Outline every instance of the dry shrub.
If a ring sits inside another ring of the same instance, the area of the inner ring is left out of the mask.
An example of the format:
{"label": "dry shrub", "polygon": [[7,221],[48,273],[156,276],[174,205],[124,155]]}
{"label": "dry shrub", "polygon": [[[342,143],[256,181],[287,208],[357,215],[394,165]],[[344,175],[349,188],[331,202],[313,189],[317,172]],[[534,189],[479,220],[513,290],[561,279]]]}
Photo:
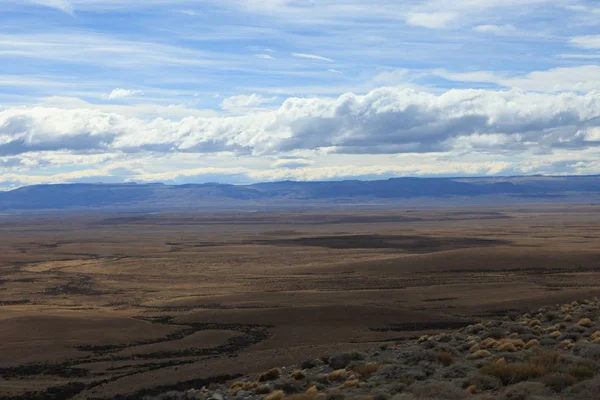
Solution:
{"label": "dry shrub", "polygon": [[557,338],[561,336],[563,334],[559,331],[553,331],[549,336],[553,338]]}
{"label": "dry shrub", "polygon": [[469,356],[470,359],[480,359],[485,358],[491,356],[491,354],[489,351],[485,350],[478,350]]}
{"label": "dry shrub", "polygon": [[577,379],[571,375],[560,373],[552,373],[542,377],[541,381],[548,387],[554,391],[558,393],[562,392],[565,389],[572,386],[577,383]]}
{"label": "dry shrub", "polygon": [[290,377],[291,378],[295,380],[302,380],[306,378],[306,374],[305,371],[301,370],[295,370],[289,375]]}
{"label": "dry shrub", "polygon": [[281,370],[278,368],[273,368],[263,373],[258,376],[258,381],[261,382],[270,381],[278,379],[281,375]]}
{"label": "dry shrub", "polygon": [[281,390],[277,390],[279,391],[275,391],[269,394],[265,397],[265,400],[283,400],[285,396],[284,392]]}
{"label": "dry shrub", "polygon": [[584,318],[580,320],[577,325],[580,326],[584,327],[589,328],[593,327],[595,325],[593,321],[589,318]]}
{"label": "dry shrub", "polygon": [[568,322],[572,321],[573,318],[572,317],[570,314],[568,314],[562,319],[566,322]]}
{"label": "dry shrub", "polygon": [[536,326],[540,326],[542,325],[540,320],[536,319],[535,319],[531,321],[530,321],[529,325],[533,327]]}
{"label": "dry shrub", "polygon": [[486,349],[494,347],[498,345],[498,341],[496,339],[489,337],[482,341],[480,345],[481,348]]}
{"label": "dry shrub", "polygon": [[[234,395],[238,393],[236,392],[243,391],[255,391],[259,386],[260,385],[256,382],[252,382],[238,381],[239,382],[234,382],[231,386],[229,390],[229,394],[233,396]],[[272,391],[270,390],[270,388],[268,392]]]}
{"label": "dry shrub", "polygon": [[573,347],[573,343],[571,340],[567,339],[559,343],[558,348],[563,350],[567,350]]}
{"label": "dry shrub", "polygon": [[535,339],[531,339],[525,344],[524,349],[528,349],[539,346],[540,344],[539,340]]}
{"label": "dry shrub", "polygon": [[557,366],[558,354],[555,352],[540,352],[535,355],[526,362],[509,364],[503,363],[495,363],[486,365],[480,369],[480,373],[498,378],[505,386],[535,378],[539,378],[549,373],[554,372]]}
{"label": "dry shrub", "polygon": [[506,343],[501,343],[497,348],[498,351],[505,352],[516,352],[518,351],[517,347],[513,344],[509,342],[504,342]]}
{"label": "dry shrub", "polygon": [[342,384],[340,388],[342,389],[345,388],[360,388],[364,386],[358,379],[351,377],[351,378],[347,380]]}
{"label": "dry shrub", "polygon": [[368,376],[378,371],[379,367],[379,364],[375,362],[367,362],[369,363],[364,363],[357,366],[354,369],[355,372],[364,377]]}
{"label": "dry shrub", "polygon": [[440,352],[437,354],[437,358],[440,363],[447,366],[452,365],[454,362],[454,358],[452,354],[444,351],[445,352]]}
{"label": "dry shrub", "polygon": [[348,379],[348,373],[349,372],[344,369],[339,369],[329,373],[327,377],[329,381],[340,381],[338,382],[344,381]]}
{"label": "dry shrub", "polygon": [[597,331],[595,332],[590,336],[592,340],[594,340],[600,338],[600,331]]}

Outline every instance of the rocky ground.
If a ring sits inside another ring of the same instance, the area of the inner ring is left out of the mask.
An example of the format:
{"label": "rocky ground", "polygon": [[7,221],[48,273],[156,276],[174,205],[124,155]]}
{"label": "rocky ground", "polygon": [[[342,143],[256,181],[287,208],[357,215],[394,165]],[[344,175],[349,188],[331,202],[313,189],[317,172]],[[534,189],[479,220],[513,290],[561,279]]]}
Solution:
{"label": "rocky ground", "polygon": [[380,400],[438,399],[443,400],[478,399],[518,400],[563,399],[594,400],[600,399],[600,301],[596,298],[592,300],[541,308],[532,314],[508,315],[501,319],[484,321],[457,331],[434,336],[425,336],[410,342],[393,345],[382,344],[379,349],[369,354],[355,351],[306,362],[302,365],[269,370],[257,376],[249,376],[224,384],[215,384],[185,392],[169,392],[151,399],[193,399],[216,400],[236,399],[295,400],[338,400],[358,398]]}

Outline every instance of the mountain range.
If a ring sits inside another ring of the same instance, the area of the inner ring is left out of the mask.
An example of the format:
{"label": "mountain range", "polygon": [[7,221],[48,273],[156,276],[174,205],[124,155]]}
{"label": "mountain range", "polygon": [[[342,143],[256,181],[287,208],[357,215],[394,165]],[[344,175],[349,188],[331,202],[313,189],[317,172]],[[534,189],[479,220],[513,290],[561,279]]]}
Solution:
{"label": "mountain range", "polygon": [[600,175],[590,176],[538,176],[467,178],[396,178],[374,181],[349,180],[345,181],[302,182],[288,181],[242,185],[233,185],[216,183],[172,185],[158,183],[140,184],[133,183],[113,184],[65,184],[28,186],[0,193],[0,211],[63,210],[162,210],[205,209],[266,208],[350,206],[438,205],[530,203],[589,203],[600,202]]}

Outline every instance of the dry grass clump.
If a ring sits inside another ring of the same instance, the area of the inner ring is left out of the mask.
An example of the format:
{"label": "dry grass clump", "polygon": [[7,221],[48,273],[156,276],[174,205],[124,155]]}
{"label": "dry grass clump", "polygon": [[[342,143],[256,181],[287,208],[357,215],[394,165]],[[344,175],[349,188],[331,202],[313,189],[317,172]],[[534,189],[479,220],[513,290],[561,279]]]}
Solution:
{"label": "dry grass clump", "polygon": [[490,337],[482,341],[480,345],[481,348],[486,349],[492,348],[497,346],[499,342],[495,339]]}
{"label": "dry grass clump", "polygon": [[592,340],[599,339],[600,339],[600,331],[597,331],[593,333],[590,337]]}
{"label": "dry grass clump", "polygon": [[261,374],[258,377],[258,381],[261,382],[270,381],[278,379],[281,375],[281,370],[278,368],[273,368]]}
{"label": "dry grass clump", "polygon": [[306,378],[306,374],[305,371],[301,370],[295,370],[288,376],[291,378],[295,380],[302,380]]}
{"label": "dry grass clump", "polygon": [[554,352],[539,352],[526,362],[514,363],[510,364],[504,363],[494,363],[486,365],[480,369],[480,372],[486,375],[492,376],[500,380],[505,386],[529,380],[530,379],[539,378],[549,373],[554,372],[557,367],[558,353]]}
{"label": "dry grass clump", "polygon": [[339,381],[339,382],[347,380],[349,375],[347,370],[343,369],[339,369],[329,373],[327,377],[329,381],[335,382]]}
{"label": "dry grass clump", "polygon": [[571,322],[573,319],[571,315],[569,314],[568,314],[562,319],[566,322]]}
{"label": "dry grass clump", "polygon": [[360,388],[364,387],[364,383],[361,383],[360,380],[353,376],[352,376],[344,382],[340,387],[340,389],[351,388]]}
{"label": "dry grass clump", "polygon": [[529,349],[540,346],[540,344],[539,340],[535,339],[531,339],[525,344],[524,349]]}
{"label": "dry grass clump", "polygon": [[516,352],[518,351],[517,347],[513,344],[509,342],[504,342],[506,343],[501,343],[497,348],[498,351],[505,352]]}
{"label": "dry grass clump", "polygon": [[229,394],[233,396],[237,394],[240,391],[252,391],[252,392],[256,391],[259,387],[259,386],[258,382],[237,381],[239,382],[234,382],[229,389]]}
{"label": "dry grass clump", "polygon": [[589,318],[583,318],[576,324],[579,326],[585,327],[586,328],[590,328],[594,326],[595,325],[593,321]]}
{"label": "dry grass clump", "polygon": [[446,366],[452,365],[455,361],[453,356],[451,353],[444,351],[437,353],[437,358],[440,363]]}
{"label": "dry grass clump", "polygon": [[571,348],[574,345],[572,341],[568,339],[566,339],[559,343],[558,348],[563,350],[567,350]]}
{"label": "dry grass clump", "polygon": [[563,334],[559,331],[553,331],[549,336],[553,338],[557,338],[561,336]]}
{"label": "dry grass clump", "polygon": [[379,368],[379,364],[375,362],[367,362],[369,363],[364,363],[357,366],[353,369],[354,371],[355,372],[361,376],[365,377],[370,375],[378,371]]}
{"label": "dry grass clump", "polygon": [[285,396],[284,392],[282,390],[278,390],[268,394],[265,398],[265,400],[283,400]]}
{"label": "dry grass clump", "polygon": [[480,359],[489,357],[491,354],[489,351],[485,350],[478,350],[470,355],[469,358],[472,359]]}

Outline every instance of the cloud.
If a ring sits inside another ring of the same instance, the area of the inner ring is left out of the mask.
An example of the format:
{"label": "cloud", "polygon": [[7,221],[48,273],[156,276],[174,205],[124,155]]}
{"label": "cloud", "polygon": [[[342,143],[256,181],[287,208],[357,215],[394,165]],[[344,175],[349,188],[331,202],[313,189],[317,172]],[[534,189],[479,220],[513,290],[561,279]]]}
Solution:
{"label": "cloud", "polygon": [[289,98],[276,110],[253,109],[269,100],[257,95],[234,96],[224,100],[223,105],[225,109],[246,109],[241,115],[214,117],[189,117],[178,120],[154,119],[148,120],[90,109],[69,110],[43,107],[22,107],[0,111],[0,156],[57,150],[135,153],[151,152],[166,153],[217,153],[226,152],[251,155],[284,154],[296,151],[321,149],[334,154],[395,154],[445,152],[467,149],[472,152],[509,151],[516,154],[534,149],[546,151],[568,148],[574,151],[599,146],[592,136],[581,133],[600,126],[600,92],[544,94],[519,91],[454,90],[438,95],[408,89],[380,88],[363,95],[348,93],[336,98]]}
{"label": "cloud", "polygon": [[238,95],[229,97],[224,99],[221,104],[222,109],[232,112],[238,112],[241,110],[258,107],[263,104],[273,102],[276,98],[273,97],[269,98],[265,98],[257,94],[252,94],[250,95]]}
{"label": "cloud", "polygon": [[570,39],[570,44],[576,47],[584,49],[600,49],[600,35],[587,35],[583,36],[577,36]]}
{"label": "cloud", "polygon": [[276,59],[272,56],[268,54],[256,54],[256,57],[262,59],[269,60],[273,60]]}
{"label": "cloud", "polygon": [[500,36],[513,34],[517,33],[517,29],[513,25],[508,24],[504,25],[479,25],[474,27],[473,30],[477,32],[484,33],[492,34]]}
{"label": "cloud", "polygon": [[293,159],[282,159],[278,160],[272,164],[273,169],[274,168],[279,168],[292,169],[303,168],[311,165],[312,163],[311,161],[303,159],[295,159],[291,158]]}
{"label": "cloud", "polygon": [[144,93],[143,91],[139,90],[132,90],[116,88],[116,89],[112,90],[111,93],[105,95],[105,97],[111,100],[119,99],[139,95],[143,95]]}
{"label": "cloud", "polygon": [[56,9],[61,11],[70,15],[74,15],[74,9],[72,5],[69,1],[65,0],[24,0],[30,3]]}
{"label": "cloud", "polygon": [[297,58],[309,59],[314,60],[329,62],[334,62],[334,60],[332,59],[317,55],[312,54],[300,53],[292,53],[293,56]]}
{"label": "cloud", "polygon": [[336,69],[328,69],[328,73],[329,72],[336,74],[342,75],[344,74],[343,72]]}
{"label": "cloud", "polygon": [[458,14],[451,12],[438,12],[426,13],[418,12],[416,13],[411,13],[407,15],[406,21],[409,25],[414,26],[423,27],[431,29],[441,29],[447,27],[458,18]]}

